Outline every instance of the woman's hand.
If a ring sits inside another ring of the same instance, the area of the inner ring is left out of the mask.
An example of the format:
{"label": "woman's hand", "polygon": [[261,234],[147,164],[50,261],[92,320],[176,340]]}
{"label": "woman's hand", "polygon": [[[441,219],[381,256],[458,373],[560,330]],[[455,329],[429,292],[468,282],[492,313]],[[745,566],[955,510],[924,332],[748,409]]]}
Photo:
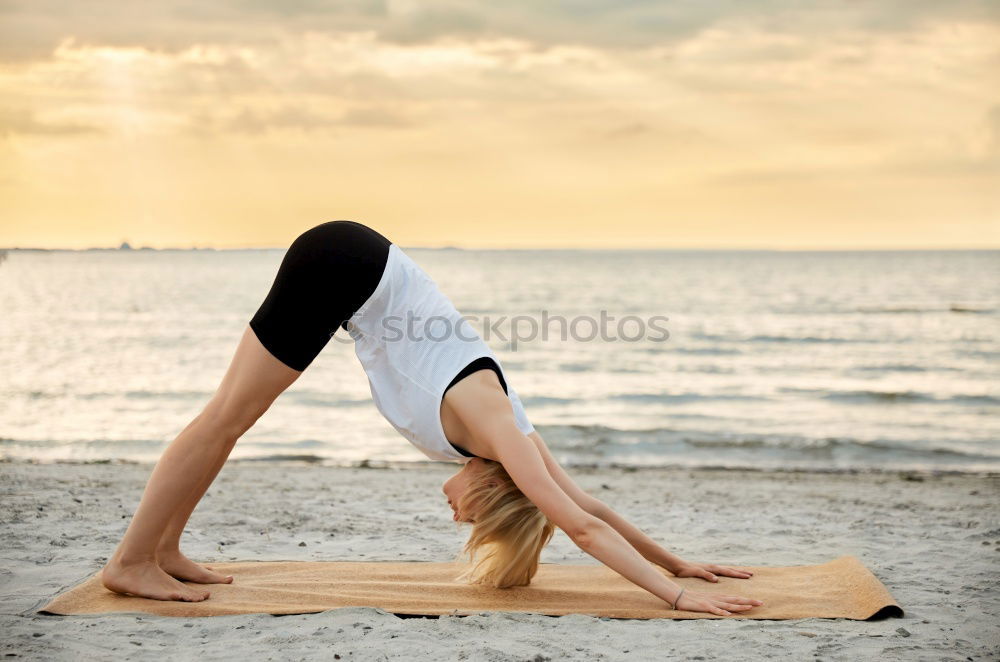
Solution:
{"label": "woman's hand", "polygon": [[681,611],[705,612],[725,616],[732,615],[732,612],[744,612],[754,607],[763,605],[763,601],[744,597],[713,594],[707,594],[685,590],[676,604],[676,610]]}
{"label": "woman's hand", "polygon": [[705,563],[693,563],[685,562],[675,568],[669,569],[676,577],[695,577],[704,579],[708,581],[715,582],[719,581],[717,575],[746,579],[753,575],[752,571],[713,564]]}

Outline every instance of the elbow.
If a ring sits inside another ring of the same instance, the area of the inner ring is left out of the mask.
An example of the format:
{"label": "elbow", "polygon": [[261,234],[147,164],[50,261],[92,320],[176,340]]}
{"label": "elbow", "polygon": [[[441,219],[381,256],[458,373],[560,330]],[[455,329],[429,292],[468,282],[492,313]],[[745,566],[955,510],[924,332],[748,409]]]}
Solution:
{"label": "elbow", "polygon": [[606,515],[608,511],[608,506],[595,497],[590,497],[586,503],[585,510],[591,515],[605,522]]}
{"label": "elbow", "polygon": [[581,522],[569,532],[570,537],[579,548],[586,550],[592,546],[593,542],[601,530],[607,526],[603,521],[595,517],[591,516]]}

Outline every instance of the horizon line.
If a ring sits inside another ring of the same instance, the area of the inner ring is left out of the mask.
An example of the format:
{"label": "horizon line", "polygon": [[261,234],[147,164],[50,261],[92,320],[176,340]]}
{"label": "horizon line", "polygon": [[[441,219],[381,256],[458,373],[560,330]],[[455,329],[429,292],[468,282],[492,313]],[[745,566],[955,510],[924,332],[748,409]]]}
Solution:
{"label": "horizon line", "polygon": [[[483,251],[527,251],[540,252],[551,251],[602,252],[616,251],[635,252],[682,251],[701,252],[721,251],[768,252],[902,252],[943,251],[963,252],[1000,250],[1000,243],[992,246],[912,247],[888,246],[864,246],[816,247],[806,246],[792,247],[686,246],[637,247],[621,246],[602,247],[558,246],[528,247],[467,247],[450,245],[428,246],[399,246],[405,250],[445,250],[470,252]],[[287,250],[288,246],[247,246],[243,247],[177,246],[154,247],[150,246],[95,246],[79,248],[62,247],[0,246],[0,251],[53,252],[82,252],[111,251],[115,252],[166,251],[210,251],[219,252]]]}

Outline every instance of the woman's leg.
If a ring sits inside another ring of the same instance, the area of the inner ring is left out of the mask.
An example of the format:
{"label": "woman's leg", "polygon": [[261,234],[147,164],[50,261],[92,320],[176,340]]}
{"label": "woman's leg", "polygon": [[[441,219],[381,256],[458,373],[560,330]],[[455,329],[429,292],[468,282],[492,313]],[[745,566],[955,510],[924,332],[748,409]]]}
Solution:
{"label": "woman's leg", "polygon": [[188,497],[181,507],[176,510],[161,537],[156,550],[156,564],[171,576],[181,580],[204,584],[217,583],[231,583],[233,578],[216,572],[209,566],[203,566],[188,559],[180,550],[180,538],[191,515],[228,458],[229,451],[224,447],[213,462],[212,466],[196,489]]}
{"label": "woman's leg", "polygon": [[324,347],[340,325],[373,293],[383,273],[391,241],[363,224],[343,220],[324,223],[303,232],[286,251],[270,291],[248,325],[231,364],[217,392],[202,411],[168,447],[154,469],[139,506],[117,550],[102,571],[104,584],[109,590],[165,600],[203,600],[209,592],[183,584],[174,577],[204,583],[230,581],[225,577],[187,559],[179,551],[179,539],[187,520],[225,462],[239,437],[266,411],[275,398],[299,376]]}
{"label": "woman's leg", "polygon": [[[297,379],[301,372],[284,364],[266,350],[248,326],[219,388],[205,407],[168,447],[154,468],[137,510],[119,546],[102,571],[102,582],[109,590],[153,599],[199,601],[209,597],[209,592],[188,586],[173,577],[158,565],[158,549],[173,551],[189,516],[227,458],[236,442],[268,408],[275,398]],[[185,565],[178,555],[166,554],[164,562]],[[188,565],[183,571],[192,572]]]}

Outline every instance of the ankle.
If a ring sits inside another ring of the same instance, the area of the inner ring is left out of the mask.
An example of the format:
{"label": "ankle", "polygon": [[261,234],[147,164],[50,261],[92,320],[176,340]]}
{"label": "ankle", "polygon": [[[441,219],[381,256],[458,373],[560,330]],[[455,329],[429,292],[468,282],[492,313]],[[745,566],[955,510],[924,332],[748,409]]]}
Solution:
{"label": "ankle", "polygon": [[146,563],[156,563],[156,554],[138,553],[128,553],[116,552],[109,561],[122,566],[127,566],[140,565]]}

